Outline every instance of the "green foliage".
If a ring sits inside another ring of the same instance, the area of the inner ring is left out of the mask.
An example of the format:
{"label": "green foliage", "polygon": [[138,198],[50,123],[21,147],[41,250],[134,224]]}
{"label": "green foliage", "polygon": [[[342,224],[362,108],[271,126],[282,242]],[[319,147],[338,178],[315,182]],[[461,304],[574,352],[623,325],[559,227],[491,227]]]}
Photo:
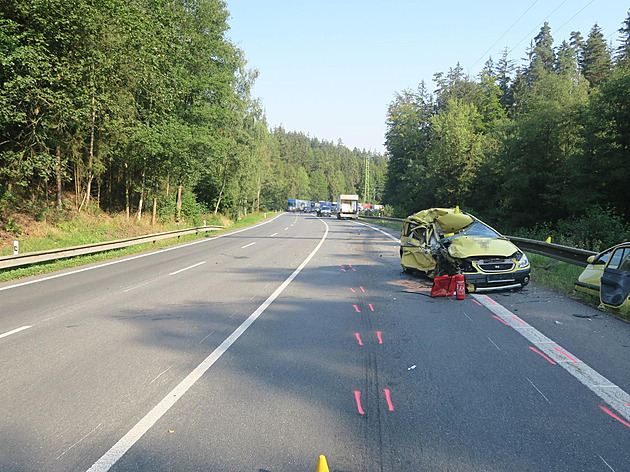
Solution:
{"label": "green foliage", "polygon": [[596,248],[629,238],[622,215],[630,215],[630,193],[622,191],[630,180],[630,72],[626,51],[630,41],[629,16],[620,32],[622,36],[616,64],[612,64],[610,52],[596,24],[585,41],[579,32],[571,32],[571,39],[554,48],[550,25],[545,23],[527,53],[526,64],[515,71],[506,50],[496,66],[490,58],[475,82],[469,78],[459,64],[445,73],[435,73],[436,92],[429,95],[423,82],[417,92],[406,90],[397,94],[388,108],[386,142],[389,158],[384,197],[389,213],[402,217],[426,207],[459,205],[482,217],[506,234],[521,232],[542,241],[551,235],[555,240],[583,247]]}
{"label": "green foliage", "polygon": [[21,234],[21,227],[18,223],[17,224],[13,218],[9,218],[5,226],[5,231],[13,233],[17,235]]}

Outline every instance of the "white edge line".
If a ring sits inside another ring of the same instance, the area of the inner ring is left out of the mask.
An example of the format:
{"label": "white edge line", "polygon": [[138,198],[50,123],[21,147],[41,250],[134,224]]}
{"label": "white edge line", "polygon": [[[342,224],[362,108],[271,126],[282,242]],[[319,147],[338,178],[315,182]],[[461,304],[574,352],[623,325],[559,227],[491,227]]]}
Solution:
{"label": "white edge line", "polygon": [[202,243],[229,236],[256,228],[271,222],[285,214],[283,212],[275,217],[258,224],[208,238],[205,238],[187,243],[169,247],[121,259],[117,259],[106,263],[82,268],[77,270],[57,274],[50,276],[2,287],[0,287],[0,291],[2,291],[24,286],[71,275],[112,265],[137,259],[147,257],[182,248]]}
{"label": "white edge line", "polygon": [[[498,303],[485,296],[471,294],[471,296],[512,327],[517,332],[537,347],[560,366],[618,412],[623,417],[630,421],[630,395],[586,364],[577,357],[529,325],[525,328],[512,317],[513,313]],[[560,349],[578,362],[568,360],[554,348]]]}
{"label": "white edge line", "polygon": [[30,328],[33,326],[24,326],[19,328],[18,328],[2,334],[0,334],[0,338],[3,338]]}
{"label": "white edge line", "polygon": [[199,266],[206,263],[203,261],[201,262],[200,262],[191,266],[184,268],[174,272],[170,273],[169,276],[172,276],[180,273],[185,271]]}
{"label": "white edge line", "polygon": [[255,242],[251,242],[253,243],[250,243],[246,245],[241,247],[241,249],[243,249],[254,245],[255,244],[257,243]]}
{"label": "white edge line", "polygon": [[201,377],[234,343],[256,320],[287,287],[310,261],[322,246],[327,236],[329,229],[328,225],[322,221],[326,228],[324,235],[316,247],[301,264],[244,322],[170,392],[130,430],[98,460],[86,472],[106,472],[164,415]]}
{"label": "white edge line", "polygon": [[359,224],[379,232],[383,234],[394,241],[398,243],[401,241],[388,233],[380,229],[368,224],[361,222],[356,222],[356,224]]}

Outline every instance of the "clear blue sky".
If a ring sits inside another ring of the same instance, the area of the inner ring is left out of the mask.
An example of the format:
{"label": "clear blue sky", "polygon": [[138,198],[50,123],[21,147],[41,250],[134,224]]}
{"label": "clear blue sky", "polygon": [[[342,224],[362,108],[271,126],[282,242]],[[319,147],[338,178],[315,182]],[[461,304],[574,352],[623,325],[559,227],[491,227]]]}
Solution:
{"label": "clear blue sky", "polygon": [[530,41],[539,31],[543,20],[550,23],[555,46],[568,39],[572,30],[577,30],[587,37],[593,25],[598,22],[607,40],[618,46],[618,30],[628,15],[630,4],[625,0],[525,0],[451,1],[429,0],[325,0],[311,1],[289,0],[227,0],[231,29],[227,35],[245,54],[250,69],[257,69],[260,73],[252,93],[261,100],[270,126],[282,125],[287,130],[301,131],[313,137],[336,142],[340,139],[347,147],[383,151],[387,107],[396,93],[407,88],[415,88],[423,79],[433,91],[433,74],[454,67],[459,61],[465,70],[476,76],[489,56],[498,59],[504,49],[513,50],[509,56],[520,65]]}

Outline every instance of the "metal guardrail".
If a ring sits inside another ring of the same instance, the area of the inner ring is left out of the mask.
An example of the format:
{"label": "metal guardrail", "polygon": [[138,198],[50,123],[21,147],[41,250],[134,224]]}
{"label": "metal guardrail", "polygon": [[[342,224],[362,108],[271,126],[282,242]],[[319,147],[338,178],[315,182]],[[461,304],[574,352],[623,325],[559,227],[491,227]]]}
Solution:
{"label": "metal guardrail", "polygon": [[[551,243],[524,238],[509,236],[505,236],[522,250],[530,252],[554,259],[583,267],[587,267],[587,257],[598,254],[597,252]],[[395,218],[367,216],[360,215],[360,218],[398,222],[403,222],[403,219]]]}
{"label": "metal guardrail", "polygon": [[3,256],[0,257],[0,270],[5,269],[15,268],[48,261],[73,257],[81,255],[87,255],[126,247],[139,244],[192,234],[197,234],[201,232],[212,231],[223,229],[223,226],[204,226],[147,235],[107,242],[89,244],[67,248],[63,248],[39,251],[15,255]]}

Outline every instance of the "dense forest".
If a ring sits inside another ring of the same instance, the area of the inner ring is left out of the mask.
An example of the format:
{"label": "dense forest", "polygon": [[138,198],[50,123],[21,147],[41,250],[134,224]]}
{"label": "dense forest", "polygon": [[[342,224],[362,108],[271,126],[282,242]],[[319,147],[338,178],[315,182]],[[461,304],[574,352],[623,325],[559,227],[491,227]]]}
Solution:
{"label": "dense forest", "polygon": [[630,193],[623,190],[630,178],[630,15],[610,43],[596,24],[585,39],[577,30],[555,47],[550,26],[545,22],[519,67],[506,50],[496,63],[490,58],[479,75],[471,78],[458,63],[446,73],[434,74],[435,91],[422,82],[416,89],[397,92],[386,113],[385,155],[318,139],[300,132],[268,127],[260,102],[250,94],[258,72],[247,69],[245,54],[229,40],[229,13],[223,0],[168,1],[164,0],[6,0],[0,3],[0,224],[4,227],[16,211],[41,219],[55,212],[102,210],[125,213],[130,218],[150,217],[170,221],[212,211],[237,218],[244,213],[285,208],[287,199],[334,200],[339,193],[358,193],[362,201],[384,203],[391,216],[403,216],[430,206],[461,205],[506,232],[571,233],[575,244],[587,246],[629,238]]}
{"label": "dense forest", "polygon": [[[384,185],[386,162],[384,156],[318,140],[300,133],[268,128],[260,103],[250,95],[257,73],[247,69],[244,54],[227,39],[229,12],[222,0],[193,0],[179,3],[163,0],[7,0],[0,3],[0,224],[5,224],[10,212],[30,212],[39,219],[54,211],[82,211],[97,208],[139,219],[144,215],[173,220],[197,212],[217,212],[236,217],[250,211],[286,208],[287,197],[317,200],[332,199],[337,193],[371,189],[365,199],[379,198]],[[368,186],[364,186],[365,159],[372,163]]]}
{"label": "dense forest", "polygon": [[628,239],[630,232],[625,215],[630,214],[630,193],[626,187],[630,181],[630,14],[613,42],[608,43],[596,23],[586,38],[576,31],[555,47],[549,23],[545,23],[529,48],[523,65],[518,68],[506,49],[499,61],[488,60],[480,74],[472,79],[458,63],[446,73],[435,73],[436,90],[430,93],[424,81],[416,89],[400,91],[388,108],[386,142],[389,159],[384,199],[391,207],[390,212],[400,217],[430,206],[461,205],[508,232],[523,228],[570,233],[573,243],[589,246]]}

